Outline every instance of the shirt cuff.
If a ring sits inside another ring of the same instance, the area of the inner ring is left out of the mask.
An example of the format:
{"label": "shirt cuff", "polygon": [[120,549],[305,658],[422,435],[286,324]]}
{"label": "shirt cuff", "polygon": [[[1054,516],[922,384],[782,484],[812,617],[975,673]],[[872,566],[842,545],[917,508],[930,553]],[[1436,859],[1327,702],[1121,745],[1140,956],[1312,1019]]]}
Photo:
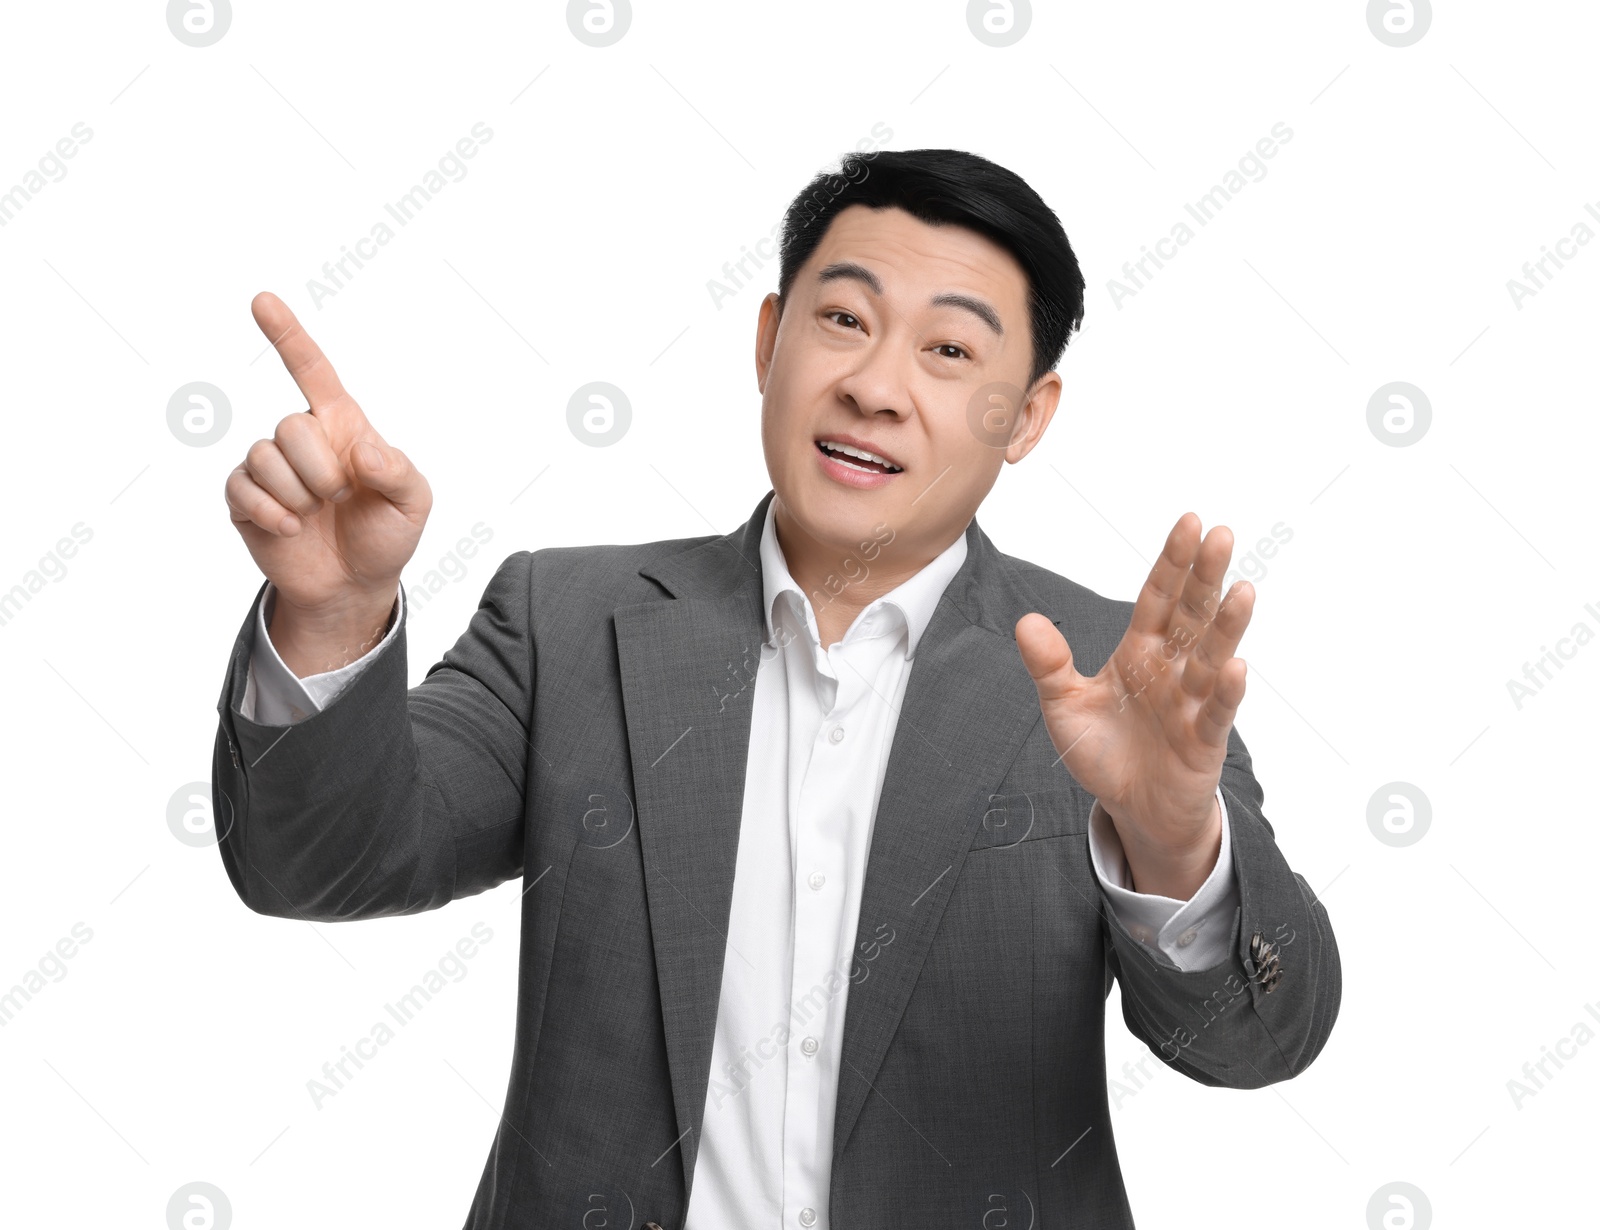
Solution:
{"label": "shirt cuff", "polygon": [[1214,868],[1189,901],[1134,891],[1122,844],[1110,817],[1097,799],[1090,814],[1088,843],[1093,870],[1118,919],[1137,940],[1162,952],[1182,971],[1210,969],[1225,959],[1231,944],[1234,914],[1239,905],[1238,887],[1232,864],[1229,813],[1219,785],[1217,795],[1222,821],[1220,848]]}
{"label": "shirt cuff", "polygon": [[240,709],[241,715],[262,725],[292,725],[329,706],[353,680],[394,639],[402,621],[404,606],[404,585],[397,585],[397,600],[386,633],[376,646],[360,657],[338,669],[300,678],[286,666],[272,642],[267,630],[276,598],[276,588],[269,580],[258,605],[254,639],[250,651],[246,683]]}

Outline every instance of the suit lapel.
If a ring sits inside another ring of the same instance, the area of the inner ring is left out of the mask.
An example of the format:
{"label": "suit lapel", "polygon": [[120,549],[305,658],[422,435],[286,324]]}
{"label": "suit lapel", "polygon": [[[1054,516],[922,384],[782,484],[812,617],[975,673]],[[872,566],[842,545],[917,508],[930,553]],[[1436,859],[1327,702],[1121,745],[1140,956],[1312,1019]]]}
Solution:
{"label": "suit lapel", "polygon": [[763,640],[759,542],[766,504],[764,499],[746,526],[641,570],[679,596],[616,608],[614,618],[648,906],[685,1187],[691,1184],[707,1087],[730,912],[754,694],[753,677]]}
{"label": "suit lapel", "polygon": [[969,556],[948,588],[918,645],[896,727],[874,824],[857,929],[856,978],[848,993],[833,1141],[835,1164],[851,1134],[895,1032],[991,797],[1041,714],[1011,631],[1017,619],[1030,610],[1041,610],[998,569],[998,554],[974,521],[968,532]]}

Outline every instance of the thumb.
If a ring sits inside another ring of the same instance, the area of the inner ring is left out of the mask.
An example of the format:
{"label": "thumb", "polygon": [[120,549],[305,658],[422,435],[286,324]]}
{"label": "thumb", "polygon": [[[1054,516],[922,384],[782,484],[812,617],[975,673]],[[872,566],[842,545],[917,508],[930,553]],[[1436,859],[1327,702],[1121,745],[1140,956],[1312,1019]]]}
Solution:
{"label": "thumb", "polygon": [[1073,654],[1065,638],[1052,621],[1038,613],[1030,613],[1019,620],[1014,630],[1016,642],[1025,666],[1037,686],[1042,700],[1055,699],[1070,691],[1080,677],[1073,665]]}
{"label": "thumb", "polygon": [[375,439],[367,438],[358,441],[351,447],[350,458],[351,466],[360,483],[382,495],[408,516],[426,516],[431,506],[431,490],[426,480],[401,450]]}

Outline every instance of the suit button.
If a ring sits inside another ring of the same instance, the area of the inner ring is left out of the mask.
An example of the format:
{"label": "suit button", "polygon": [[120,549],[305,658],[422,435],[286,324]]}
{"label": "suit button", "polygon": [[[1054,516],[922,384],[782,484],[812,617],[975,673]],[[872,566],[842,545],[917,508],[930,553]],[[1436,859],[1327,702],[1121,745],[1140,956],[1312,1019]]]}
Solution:
{"label": "suit button", "polygon": [[1267,993],[1271,993],[1281,981],[1283,971],[1280,958],[1274,945],[1257,932],[1252,937],[1250,947],[1251,959],[1257,967],[1253,978],[1263,989]]}

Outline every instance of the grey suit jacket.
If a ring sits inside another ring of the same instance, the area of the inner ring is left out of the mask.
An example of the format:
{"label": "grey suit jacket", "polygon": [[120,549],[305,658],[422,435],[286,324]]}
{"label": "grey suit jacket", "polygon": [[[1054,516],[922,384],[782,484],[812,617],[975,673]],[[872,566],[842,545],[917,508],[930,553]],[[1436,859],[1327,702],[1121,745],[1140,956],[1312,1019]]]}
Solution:
{"label": "grey suit jacket", "polygon": [[[746,685],[764,637],[758,543],[770,490],[743,526],[724,536],[517,552],[500,564],[465,632],[415,689],[406,689],[405,632],[327,708],[291,728],[262,726],[240,715],[253,613],[239,632],[220,699],[213,779],[222,861],[248,908],[280,918],[342,921],[420,912],[523,876],[516,1041],[503,1117],[466,1222],[467,1230],[683,1223],[706,1099],[755,691]],[[1087,824],[1093,801],[1058,761],[1011,631],[1023,613],[1041,611],[1060,625],[1083,672],[1097,672],[1124,632],[1132,608],[996,549],[974,519],[967,531],[968,554],[921,639],[892,741],[858,917],[860,975],[848,991],[829,1211],[836,1230],[905,1227],[1127,1227],[1132,1225],[1113,1140],[1102,1048],[1106,997],[1119,978],[1126,1025],[1171,1066],[1203,1084],[1253,1089],[1302,1072],[1327,1041],[1340,1001],[1340,962],[1326,911],[1278,850],[1244,743],[1232,732],[1223,774],[1241,902],[1228,960],[1205,972],[1182,972],[1117,921],[1088,861]]]}

